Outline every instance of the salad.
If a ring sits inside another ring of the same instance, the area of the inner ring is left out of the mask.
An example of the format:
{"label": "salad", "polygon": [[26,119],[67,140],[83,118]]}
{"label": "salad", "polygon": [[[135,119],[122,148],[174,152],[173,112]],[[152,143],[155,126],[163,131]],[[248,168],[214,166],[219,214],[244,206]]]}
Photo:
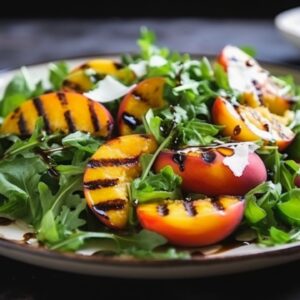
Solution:
{"label": "salad", "polygon": [[154,33],[142,27],[138,42],[140,53],[133,55],[124,54],[119,61],[99,58],[88,61],[70,70],[64,62],[49,64],[49,87],[42,82],[32,83],[26,68],[22,68],[6,87],[0,105],[1,124],[0,132],[0,213],[2,217],[23,220],[32,228],[39,243],[49,249],[61,251],[77,251],[93,243],[104,255],[127,255],[140,258],[161,259],[188,259],[192,249],[236,239],[268,246],[293,242],[300,239],[300,123],[300,89],[290,75],[276,77],[254,60],[252,49],[242,49],[229,45],[224,48],[212,63],[205,57],[195,59],[186,54],[181,54],[156,46]]}

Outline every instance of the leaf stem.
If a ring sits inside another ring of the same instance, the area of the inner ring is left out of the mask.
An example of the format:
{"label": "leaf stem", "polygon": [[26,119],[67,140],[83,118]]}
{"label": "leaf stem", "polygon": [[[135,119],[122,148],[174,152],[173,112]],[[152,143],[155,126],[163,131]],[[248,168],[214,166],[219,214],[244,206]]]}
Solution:
{"label": "leaf stem", "polygon": [[157,157],[161,150],[165,148],[169,143],[171,140],[173,136],[173,132],[171,130],[171,132],[167,138],[163,141],[157,149],[156,151],[153,155],[149,163],[146,168],[143,172],[142,177],[141,175],[141,180],[144,180],[146,178],[150,171]]}

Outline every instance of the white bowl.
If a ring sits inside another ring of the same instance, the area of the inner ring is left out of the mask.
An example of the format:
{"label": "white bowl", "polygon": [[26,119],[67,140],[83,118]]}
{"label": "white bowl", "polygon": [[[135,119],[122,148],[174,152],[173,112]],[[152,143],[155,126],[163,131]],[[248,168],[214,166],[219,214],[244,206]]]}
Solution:
{"label": "white bowl", "polygon": [[287,40],[293,44],[300,49],[300,7],[296,7],[298,8],[291,9],[283,12],[278,15],[275,19],[275,24],[277,28]]}

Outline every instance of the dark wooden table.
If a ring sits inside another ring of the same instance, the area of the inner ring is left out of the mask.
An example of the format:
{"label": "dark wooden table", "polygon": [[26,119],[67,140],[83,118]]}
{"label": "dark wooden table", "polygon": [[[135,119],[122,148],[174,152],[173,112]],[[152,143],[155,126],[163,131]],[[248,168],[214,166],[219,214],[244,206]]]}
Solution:
{"label": "dark wooden table", "polygon": [[[135,42],[140,25],[149,26],[157,32],[160,44],[182,51],[212,54],[217,52],[227,43],[238,45],[252,45],[257,49],[259,58],[264,60],[288,64],[300,64],[300,52],[284,41],[276,31],[271,21],[203,20],[190,19],[166,20],[122,20],[116,19],[107,21],[95,20],[85,21],[81,20],[41,21],[0,21],[0,69],[68,57],[92,54],[126,51],[136,51]],[[228,299],[300,299],[300,283],[299,279],[300,261],[281,266],[253,272],[211,278],[176,280],[132,280],[101,278],[70,274],[56,271],[52,271],[12,261],[6,258],[0,258],[0,299],[57,299],[88,298],[96,293],[97,298],[128,299],[162,299]]]}

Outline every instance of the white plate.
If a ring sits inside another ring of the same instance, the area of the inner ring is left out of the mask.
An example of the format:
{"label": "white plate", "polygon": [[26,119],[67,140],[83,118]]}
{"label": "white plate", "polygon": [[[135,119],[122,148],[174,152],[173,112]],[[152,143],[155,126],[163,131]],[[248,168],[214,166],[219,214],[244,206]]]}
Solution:
{"label": "white plate", "polygon": [[285,38],[293,44],[300,49],[300,7],[299,7],[280,13],[275,19],[275,25]]}
{"label": "white plate", "polygon": [[[267,248],[263,248],[253,244],[236,246],[233,248],[226,245],[219,245],[198,249],[191,260],[165,260],[161,261],[139,260],[127,257],[113,257],[94,255],[88,255],[94,251],[87,251],[75,254],[54,252],[38,246],[34,238],[30,238],[30,231],[26,225],[19,221],[4,225],[1,225],[1,218],[0,221],[0,255],[1,255],[32,264],[49,268],[84,274],[118,277],[137,278],[176,278],[199,277],[233,273],[257,269],[289,262],[300,258],[300,242],[281,246]],[[37,80],[42,78],[47,83],[47,64],[39,64],[28,67],[30,74]],[[300,72],[290,68],[276,66],[268,64],[264,66],[276,74],[290,74],[294,75],[297,81],[300,82]],[[0,74],[0,95],[7,83],[17,71],[15,70],[4,72]],[[91,58],[67,60],[71,67]]]}

